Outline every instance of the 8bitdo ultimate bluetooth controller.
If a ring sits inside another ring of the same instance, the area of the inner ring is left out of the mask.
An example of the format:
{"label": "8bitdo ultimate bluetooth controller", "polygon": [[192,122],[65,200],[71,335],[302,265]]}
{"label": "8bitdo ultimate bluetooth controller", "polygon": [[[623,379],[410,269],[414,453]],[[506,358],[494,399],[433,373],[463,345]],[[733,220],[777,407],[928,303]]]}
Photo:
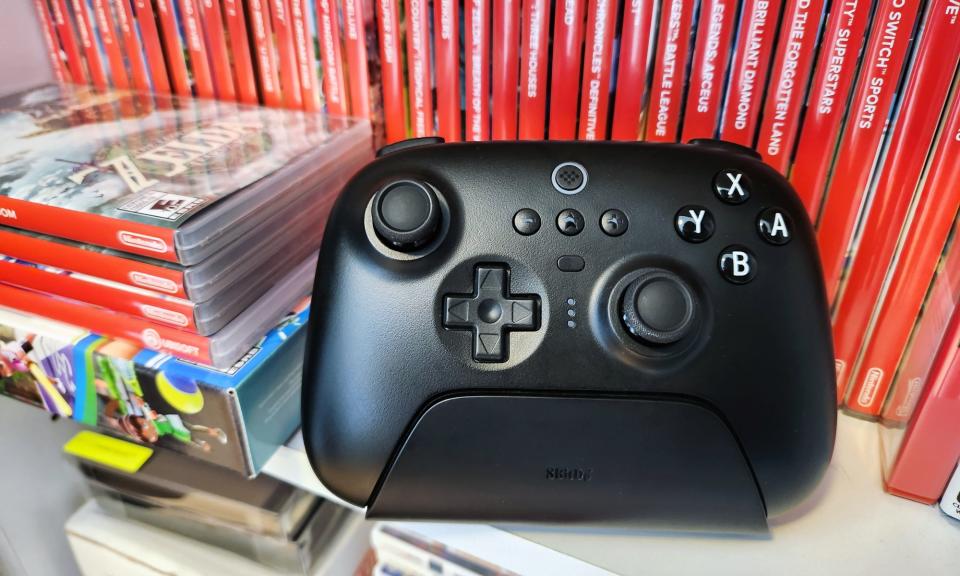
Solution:
{"label": "8bitdo ultimate bluetooth controller", "polygon": [[329,221],[318,264],[304,374],[303,433],[311,463],[325,487],[376,517],[623,525],[685,530],[764,531],[767,519],[792,507],[813,490],[831,460],[836,423],[834,372],[829,317],[812,227],[800,202],[786,181],[748,149],[711,140],[684,145],[597,142],[443,143],[423,138],[389,146],[346,187]]}

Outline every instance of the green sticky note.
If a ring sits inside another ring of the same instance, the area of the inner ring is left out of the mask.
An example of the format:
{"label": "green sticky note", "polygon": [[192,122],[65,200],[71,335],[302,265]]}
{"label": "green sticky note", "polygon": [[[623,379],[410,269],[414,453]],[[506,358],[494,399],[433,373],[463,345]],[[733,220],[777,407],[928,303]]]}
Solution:
{"label": "green sticky note", "polygon": [[90,431],[82,431],[77,434],[64,445],[64,451],[69,454],[128,473],[136,473],[149,459],[153,453],[153,449],[98,433]]}

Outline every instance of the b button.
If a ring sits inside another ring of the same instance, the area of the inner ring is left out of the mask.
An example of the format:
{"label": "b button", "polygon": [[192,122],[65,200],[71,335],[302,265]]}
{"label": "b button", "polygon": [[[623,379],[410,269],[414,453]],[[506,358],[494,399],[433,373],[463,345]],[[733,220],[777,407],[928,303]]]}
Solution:
{"label": "b button", "polygon": [[710,238],[714,232],[715,228],[715,222],[713,216],[706,208],[696,205],[688,205],[680,209],[675,216],[675,228],[680,237],[685,240],[692,243],[700,243]]}
{"label": "b button", "polygon": [[761,237],[767,242],[774,245],[783,245],[788,243],[792,238],[792,221],[787,213],[777,208],[767,208],[761,212],[758,217],[757,224],[758,231]]}
{"label": "b button", "polygon": [[755,277],[757,269],[757,263],[755,257],[751,251],[745,247],[738,245],[731,245],[724,249],[720,254],[718,264],[721,275],[728,281],[735,284],[745,284],[751,281]]}

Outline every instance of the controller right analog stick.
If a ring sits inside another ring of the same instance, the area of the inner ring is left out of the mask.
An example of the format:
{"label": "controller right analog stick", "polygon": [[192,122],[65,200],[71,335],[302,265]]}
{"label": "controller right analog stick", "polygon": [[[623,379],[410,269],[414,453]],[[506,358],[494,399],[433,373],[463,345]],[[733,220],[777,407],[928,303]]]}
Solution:
{"label": "controller right analog stick", "polygon": [[628,285],[624,291],[621,302],[621,320],[625,329],[634,338],[646,344],[658,346],[670,344],[681,340],[689,331],[693,325],[695,316],[695,301],[691,289],[676,275],[663,269],[648,269],[642,271],[639,277]]}
{"label": "controller right analog stick", "polygon": [[410,251],[425,245],[435,238],[439,230],[442,218],[440,204],[436,194],[431,187],[423,183],[410,180],[393,182],[381,190],[373,197],[372,214],[373,226],[380,240],[391,248],[400,251]]}

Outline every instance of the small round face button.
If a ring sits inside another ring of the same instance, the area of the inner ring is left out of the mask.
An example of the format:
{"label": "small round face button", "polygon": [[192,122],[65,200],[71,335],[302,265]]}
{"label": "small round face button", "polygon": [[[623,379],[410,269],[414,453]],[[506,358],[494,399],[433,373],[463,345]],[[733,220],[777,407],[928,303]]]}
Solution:
{"label": "small round face button", "polygon": [[736,245],[730,245],[721,252],[718,260],[718,264],[721,275],[730,282],[736,284],[745,284],[751,281],[755,277],[757,270],[757,265],[755,257],[751,251],[744,246]]}
{"label": "small round face button", "polygon": [[535,210],[525,208],[520,210],[514,215],[513,224],[516,231],[522,235],[531,235],[536,233],[541,227],[541,219],[539,215]]}
{"label": "small round face button", "polygon": [[724,169],[717,173],[713,181],[713,187],[715,195],[722,201],[726,203],[735,205],[744,203],[749,199],[751,191],[751,184],[747,176],[743,173],[737,170],[729,169]]}
{"label": "small round face button", "polygon": [[605,234],[615,237],[623,234],[627,230],[628,222],[626,215],[621,211],[617,209],[611,209],[604,212],[601,216],[600,223],[601,227]]}
{"label": "small round face button", "polygon": [[680,209],[675,216],[675,228],[680,237],[685,240],[692,243],[699,243],[705,241],[711,237],[715,230],[715,223],[713,215],[704,207],[697,205],[688,205]]}
{"label": "small round face button", "polygon": [[566,162],[557,166],[553,171],[551,177],[553,185],[558,192],[569,195],[576,194],[585,188],[587,181],[587,173],[584,167],[578,163],[574,162]]}
{"label": "small round face button", "polygon": [[573,236],[578,234],[583,230],[584,224],[583,216],[577,211],[572,209],[565,209],[560,212],[557,217],[557,226],[560,232],[568,236]]}
{"label": "small round face button", "polygon": [[793,226],[792,221],[787,213],[777,208],[767,208],[760,213],[757,220],[757,226],[760,236],[767,242],[774,245],[783,245],[788,243],[792,238],[792,230]]}

